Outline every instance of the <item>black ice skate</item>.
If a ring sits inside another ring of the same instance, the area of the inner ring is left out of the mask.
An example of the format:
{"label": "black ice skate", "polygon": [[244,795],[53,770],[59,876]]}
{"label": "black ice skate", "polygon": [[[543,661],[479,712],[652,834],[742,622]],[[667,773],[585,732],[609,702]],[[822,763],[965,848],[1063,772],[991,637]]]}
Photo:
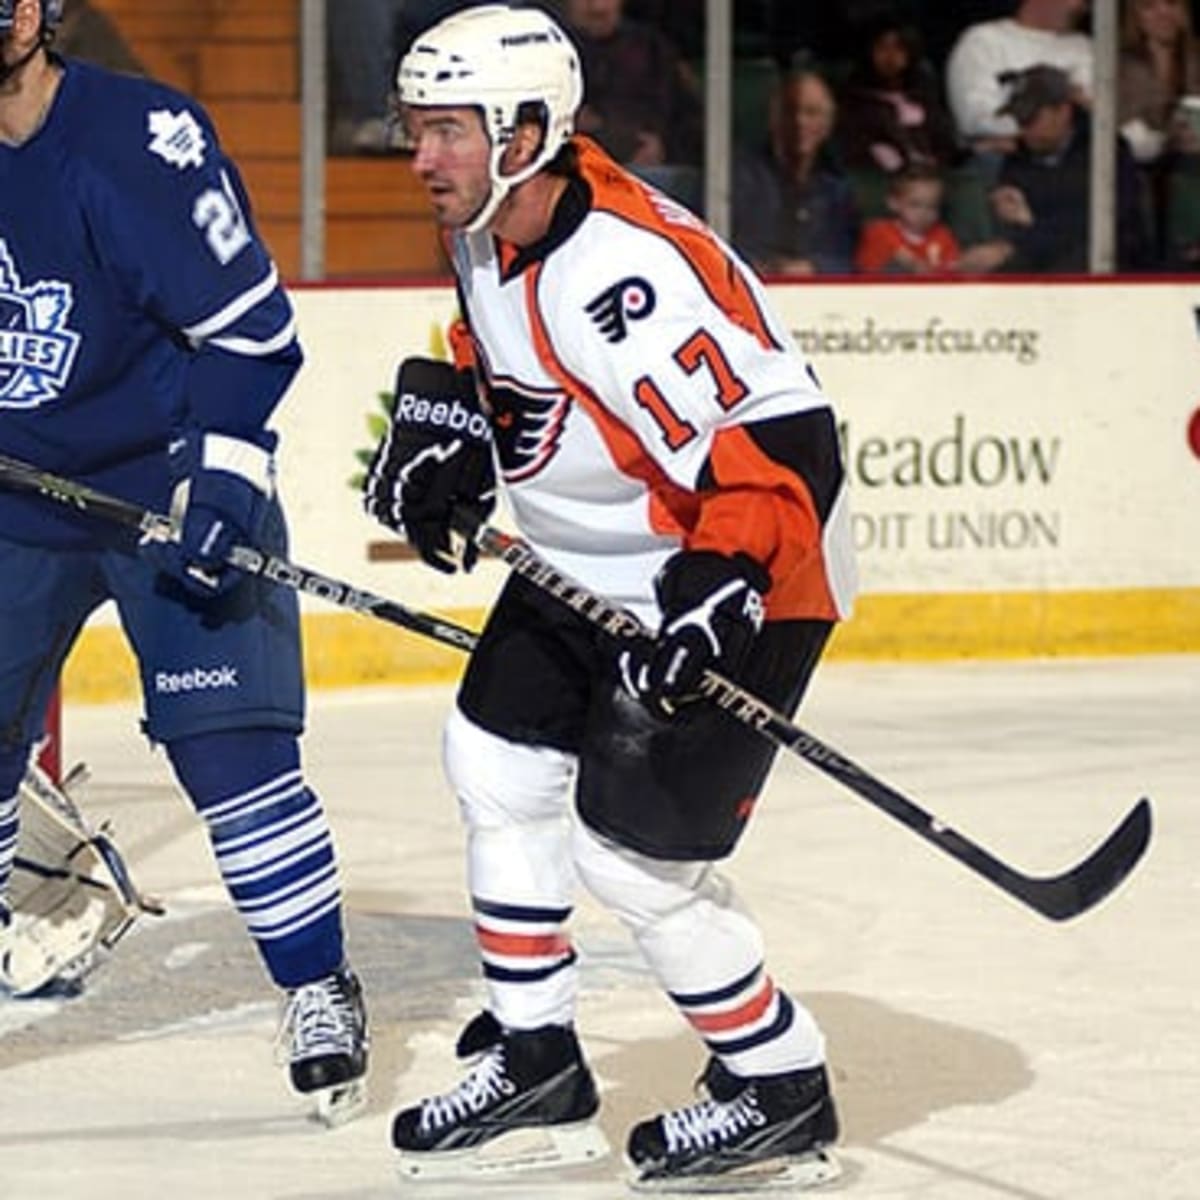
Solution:
{"label": "black ice skate", "polygon": [[366,1104],[365,1078],[368,1050],[367,1023],[360,982],[353,973],[346,968],[289,992],[279,1038],[288,1045],[290,1080],[296,1091],[315,1096],[317,1118],[328,1126],[340,1125],[355,1115]]}
{"label": "black ice skate", "polygon": [[841,1169],[824,1148],[837,1139],[838,1122],[824,1067],[771,1076],[737,1077],[714,1058],[710,1061],[700,1082],[709,1095],[696,1103],[641,1122],[631,1131],[626,1152],[636,1174],[630,1185],[636,1190],[685,1193],[789,1190],[817,1186],[837,1177]]}
{"label": "black ice skate", "polygon": [[506,1031],[487,1013],[470,1022],[457,1042],[460,1057],[477,1056],[465,1079],[452,1091],[429,1098],[396,1114],[391,1136],[399,1157],[398,1168],[403,1176],[412,1178],[489,1176],[597,1160],[609,1152],[602,1131],[591,1120],[598,1108],[598,1094],[573,1030],[562,1026],[547,1026],[531,1031]]}

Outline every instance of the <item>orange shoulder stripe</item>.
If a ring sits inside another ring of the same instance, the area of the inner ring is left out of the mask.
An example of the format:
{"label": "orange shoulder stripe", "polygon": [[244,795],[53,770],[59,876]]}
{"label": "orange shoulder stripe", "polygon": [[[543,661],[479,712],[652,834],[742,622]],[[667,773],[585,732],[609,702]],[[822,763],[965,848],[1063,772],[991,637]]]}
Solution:
{"label": "orange shoulder stripe", "polygon": [[642,229],[655,233],[671,243],[683,256],[714,302],[732,322],[751,333],[764,346],[777,347],[755,297],[747,285],[741,268],[718,242],[708,228],[680,204],[648,188],[619,166],[590,139],[578,136],[572,140],[578,151],[581,173],[592,189],[594,209],[615,215]]}

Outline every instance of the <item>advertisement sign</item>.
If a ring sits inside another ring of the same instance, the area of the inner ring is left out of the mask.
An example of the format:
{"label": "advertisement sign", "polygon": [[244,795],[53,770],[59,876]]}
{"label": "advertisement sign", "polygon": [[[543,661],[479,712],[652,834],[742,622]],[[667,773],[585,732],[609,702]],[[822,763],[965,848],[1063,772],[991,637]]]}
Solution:
{"label": "advertisement sign", "polygon": [[[831,653],[855,658],[1200,651],[1200,288],[1174,282],[988,282],[865,284],[810,282],[770,287],[775,306],[835,405],[841,423],[863,592],[853,619],[839,630]],[[483,562],[470,577],[440,575],[404,557],[401,544],[363,514],[355,481],[378,435],[382,397],[393,387],[398,362],[411,353],[441,356],[457,303],[450,287],[296,288],[293,294],[307,362],[278,414],[281,488],[290,517],[294,561],[416,607],[477,623],[505,577],[500,564]],[[304,604],[309,676],[316,685],[445,677],[462,666],[457,653],[306,598]],[[69,669],[86,692],[87,638]],[[112,628],[99,656],[112,654]]]}

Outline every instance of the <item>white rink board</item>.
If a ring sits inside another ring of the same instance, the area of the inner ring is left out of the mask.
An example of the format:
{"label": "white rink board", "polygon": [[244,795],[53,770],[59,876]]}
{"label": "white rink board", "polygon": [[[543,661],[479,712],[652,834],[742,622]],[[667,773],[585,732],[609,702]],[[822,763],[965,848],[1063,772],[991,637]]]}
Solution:
{"label": "white rink board", "polygon": [[[771,287],[778,310],[813,362],[845,424],[862,577],[866,593],[1200,587],[1200,463],[1188,444],[1188,422],[1200,406],[1200,347],[1194,311],[1200,288],[1174,284],[1055,284],[804,285]],[[456,311],[449,288],[297,289],[295,299],[308,361],[280,413],[282,479],[292,518],[296,557],[382,589],[395,581],[395,567],[366,565],[366,545],[380,535],[345,482],[355,469],[354,451],[369,444],[365,421],[379,391],[392,387],[396,363],[406,354],[423,353]],[[404,587],[413,601],[462,606],[486,602],[499,576],[486,568],[473,583],[415,571]]]}

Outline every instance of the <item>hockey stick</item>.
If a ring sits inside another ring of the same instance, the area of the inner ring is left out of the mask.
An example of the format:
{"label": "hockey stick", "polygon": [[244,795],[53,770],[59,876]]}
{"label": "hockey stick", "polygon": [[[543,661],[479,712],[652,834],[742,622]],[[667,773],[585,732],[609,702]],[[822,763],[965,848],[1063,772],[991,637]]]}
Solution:
{"label": "hockey stick", "polygon": [[[1091,909],[1117,887],[1145,853],[1151,832],[1151,806],[1143,797],[1093,853],[1073,868],[1052,877],[1033,877],[1019,872],[783,716],[757,697],[711,669],[702,677],[701,688],[708,700],[783,749],[806,761],[1014,898],[1051,920],[1063,921]],[[514,573],[556,598],[619,642],[653,637],[637,618],[563,575],[520,540],[488,526],[475,535],[480,548],[501,558]]]}
{"label": "hockey stick", "polygon": [[[711,670],[701,680],[706,696],[730,715],[845,786],[1011,896],[1050,919],[1060,921],[1079,915],[1101,901],[1129,874],[1147,848],[1151,830],[1151,807],[1143,797],[1091,856],[1059,876],[1035,877],[1022,874],[790,721],[755,696]],[[462,627],[403,606],[248,547],[234,547],[228,564],[336,604],[399,625],[462,650],[473,650],[478,635]],[[570,580],[535,554],[524,542],[489,526],[473,535],[483,550],[500,558],[511,570],[560,600],[617,641],[652,637],[635,617]],[[0,454],[0,485],[40,495],[83,512],[112,520],[153,540],[168,540],[175,532],[168,518]]]}
{"label": "hockey stick", "polygon": [[[477,634],[461,625],[406,606],[252,547],[236,544],[229,552],[226,564],[250,575],[258,576],[341,607],[381,619],[432,639],[468,652],[476,646]],[[0,487],[46,498],[78,512],[107,520],[138,534],[143,542],[168,542],[176,536],[176,529],[169,517],[0,453]]]}

